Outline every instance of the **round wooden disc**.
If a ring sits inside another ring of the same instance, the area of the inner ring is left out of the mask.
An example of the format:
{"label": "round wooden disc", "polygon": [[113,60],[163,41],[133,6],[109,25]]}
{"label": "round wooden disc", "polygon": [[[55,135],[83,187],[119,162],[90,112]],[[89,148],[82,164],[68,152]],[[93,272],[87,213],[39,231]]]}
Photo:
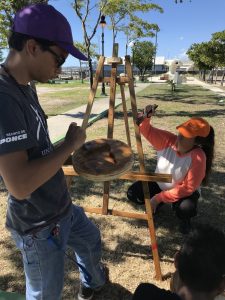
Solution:
{"label": "round wooden disc", "polygon": [[109,181],[117,178],[127,172],[132,168],[133,162],[133,153],[130,147],[126,144],[118,140],[112,139],[97,139],[88,142],[83,145],[78,151],[73,154],[72,158],[73,166],[76,172],[81,176],[93,181]]}

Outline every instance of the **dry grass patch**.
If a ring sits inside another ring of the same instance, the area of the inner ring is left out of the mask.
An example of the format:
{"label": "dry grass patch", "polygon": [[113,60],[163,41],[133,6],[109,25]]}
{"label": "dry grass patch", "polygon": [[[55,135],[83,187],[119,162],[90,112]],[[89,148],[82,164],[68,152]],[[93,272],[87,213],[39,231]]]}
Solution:
{"label": "dry grass patch", "polygon": [[[164,98],[158,96],[161,91],[159,86],[154,87],[158,93],[155,97],[151,92],[151,87],[141,93],[137,100],[139,110],[149,103],[155,103],[159,105],[154,121],[155,126],[176,132],[175,127],[186,120],[191,116],[204,116],[213,126],[216,133],[215,162],[209,185],[202,189],[202,197],[199,203],[199,213],[193,222],[197,223],[201,222],[210,223],[219,228],[224,229],[225,211],[225,204],[224,200],[225,190],[224,180],[225,176],[225,123],[224,119],[225,111],[224,106],[217,105],[217,97],[209,92],[195,87],[184,87],[185,99],[179,98],[172,101],[166,95],[171,93],[165,89]],[[111,283],[106,286],[102,293],[95,297],[96,300],[131,300],[131,295],[139,283],[145,281],[154,283],[163,288],[169,289],[169,278],[161,282],[155,282],[154,277],[154,267],[150,245],[149,233],[145,221],[122,218],[118,217],[89,214],[90,217],[101,230],[103,245],[103,259],[110,271],[110,279]],[[4,223],[6,207],[6,194],[2,187],[0,202],[0,224],[1,228],[0,247],[0,262],[1,266],[0,289],[24,292],[24,285],[23,272],[19,254],[10,240],[7,232],[4,228]],[[161,262],[162,274],[174,271],[173,262],[173,257],[176,251],[182,243],[183,237],[178,231],[177,221],[169,205],[165,205],[154,219]],[[102,206],[102,183],[95,183],[78,177],[73,179],[71,194],[75,204],[88,206]],[[109,208],[132,211],[143,211],[143,206],[136,207],[127,201],[126,194],[127,188],[132,183],[128,181],[116,180],[111,183]],[[65,275],[65,285],[63,299],[72,300],[79,283],[79,275],[76,267],[71,261],[67,260]],[[105,118],[96,122],[87,130],[88,140],[101,137],[106,137],[107,131],[107,119]],[[126,141],[125,130],[122,111],[120,106],[116,111],[114,138]],[[153,171],[156,162],[155,157],[155,152],[143,139],[143,147],[146,159],[147,171]],[[130,107],[128,104],[129,114],[129,121],[131,126],[132,144],[133,150],[136,151]],[[135,168],[139,165],[136,161]]]}

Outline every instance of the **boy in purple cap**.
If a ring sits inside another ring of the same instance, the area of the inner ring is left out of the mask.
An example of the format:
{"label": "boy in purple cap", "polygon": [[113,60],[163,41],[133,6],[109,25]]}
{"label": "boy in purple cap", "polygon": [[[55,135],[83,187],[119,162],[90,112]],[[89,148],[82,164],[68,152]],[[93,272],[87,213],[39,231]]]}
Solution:
{"label": "boy in purple cap", "polygon": [[32,300],[36,299],[55,300],[60,299],[63,286],[65,249],[68,245],[74,250],[76,261],[80,271],[81,284],[77,299],[92,299],[94,292],[102,287],[106,281],[104,269],[101,263],[101,239],[99,230],[86,216],[82,209],[72,204],[67,188],[65,178],[61,167],[70,154],[84,143],[86,136],[85,131],[75,123],[71,123],[63,143],[56,150],[50,141],[45,114],[40,105],[36,94],[29,84],[33,79],[44,83],[58,74],[69,53],[78,59],[86,60],[85,56],[74,47],[70,25],[64,16],[53,7],[45,4],[36,4],[24,8],[16,14],[9,40],[10,52],[0,70],[0,173],[9,192],[6,225],[22,254],[26,279],[26,299]]}

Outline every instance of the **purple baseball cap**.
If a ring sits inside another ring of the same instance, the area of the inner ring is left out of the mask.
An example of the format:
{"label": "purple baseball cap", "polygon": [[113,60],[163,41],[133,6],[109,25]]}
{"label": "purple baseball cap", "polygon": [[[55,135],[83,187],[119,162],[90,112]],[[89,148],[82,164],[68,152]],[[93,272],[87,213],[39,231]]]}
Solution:
{"label": "purple baseball cap", "polygon": [[44,39],[53,42],[60,47],[73,56],[81,60],[88,60],[88,58],[83,54],[74,46],[73,41],[72,33],[70,25],[66,18],[58,11],[52,6],[47,4],[33,4],[35,5],[30,5],[23,8],[17,12],[14,18],[12,29],[12,31],[19,33],[25,34],[35,38]]}

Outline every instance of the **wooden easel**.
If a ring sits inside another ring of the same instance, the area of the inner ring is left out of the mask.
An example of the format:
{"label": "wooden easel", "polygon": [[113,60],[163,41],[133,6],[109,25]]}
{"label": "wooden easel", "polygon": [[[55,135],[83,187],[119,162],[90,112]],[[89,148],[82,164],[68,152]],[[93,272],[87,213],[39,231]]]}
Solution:
{"label": "wooden easel", "polygon": [[[125,64],[127,75],[124,77],[117,77],[117,66],[122,63],[122,59],[118,57],[118,45],[114,43],[113,53],[113,57],[107,59],[107,63],[112,65],[111,72],[111,77],[105,77],[104,82],[110,83],[109,111],[108,112],[108,129],[107,138],[113,139],[113,135],[115,111],[115,107],[116,85],[119,84],[121,93],[127,141],[128,145],[131,146],[130,132],[128,122],[128,117],[126,104],[124,87],[127,82],[129,89],[132,112],[137,148],[138,155],[140,166],[140,172],[129,172],[119,178],[121,179],[134,180],[134,181],[138,180],[142,181],[145,201],[146,213],[136,213],[116,210],[108,208],[109,204],[109,194],[110,182],[104,182],[103,199],[103,205],[101,208],[93,207],[83,207],[86,212],[106,215],[110,214],[110,215],[147,220],[151,242],[150,247],[151,245],[156,276],[154,277],[158,280],[162,280],[162,277],[159,258],[152,212],[151,208],[149,191],[147,181],[171,182],[171,176],[167,174],[145,173],[144,156],[139,128],[136,123],[137,117],[137,108],[132,68],[129,55],[125,57]],[[96,74],[90,94],[82,125],[82,128],[86,129],[99,82],[102,82],[101,75],[105,57],[101,56],[97,67]],[[65,176],[80,176],[74,172],[73,166],[64,166],[63,168]]]}

